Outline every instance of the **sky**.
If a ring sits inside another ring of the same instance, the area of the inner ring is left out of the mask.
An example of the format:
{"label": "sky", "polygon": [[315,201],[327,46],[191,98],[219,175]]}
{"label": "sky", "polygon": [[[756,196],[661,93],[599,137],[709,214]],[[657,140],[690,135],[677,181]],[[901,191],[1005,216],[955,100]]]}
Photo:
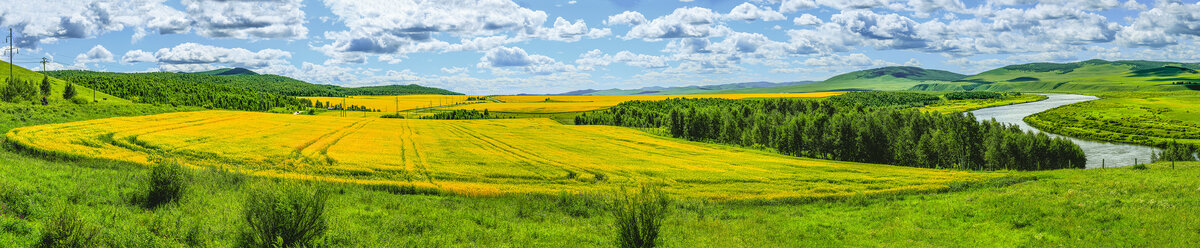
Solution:
{"label": "sky", "polygon": [[1200,4],[1195,1],[1069,0],[999,0],[977,1],[945,0],[387,0],[38,0],[10,0],[0,6],[0,26],[14,29],[15,64],[32,69],[42,69],[41,58],[50,59],[47,70],[73,69],[118,72],[189,72],[234,67],[287,76],[314,83],[353,86],[417,84],[474,94],[559,93],[573,90],[703,85],[761,81],[780,82],[822,80],[841,73],[878,67],[907,65],[971,74],[1006,65],[1033,62],[1069,62],[1093,59],[1137,59],[1186,62],[1200,61]]}

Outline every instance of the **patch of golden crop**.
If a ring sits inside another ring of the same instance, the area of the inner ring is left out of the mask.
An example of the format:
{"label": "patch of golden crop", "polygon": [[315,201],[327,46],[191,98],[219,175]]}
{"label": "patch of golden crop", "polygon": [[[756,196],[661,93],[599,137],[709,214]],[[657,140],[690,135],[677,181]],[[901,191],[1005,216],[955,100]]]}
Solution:
{"label": "patch of golden crop", "polygon": [[621,127],[563,125],[548,119],[440,120],[345,118],[227,111],[205,111],[116,118],[17,128],[6,134],[9,141],[20,147],[64,156],[108,159],[148,165],[155,156],[169,157],[196,167],[216,166],[261,176],[349,183],[477,196],[523,193],[597,192],[649,183],[661,185],[668,192],[684,196],[726,200],[836,197],[863,194],[943,190],[953,183],[983,180],[1007,175],[1003,173],[978,173],[832,161],[792,157],[748,149],[679,140]]}
{"label": "patch of golden crop", "polygon": [[683,95],[633,95],[589,96],[497,96],[492,98],[502,101],[502,103],[490,102],[450,107],[445,109],[462,109],[487,110],[499,112],[526,113],[554,113],[573,112],[597,110],[614,106],[622,102],[638,100],[652,101],[676,98],[714,98],[737,99],[760,98],[783,98],[796,97],[811,98],[826,97],[841,94],[841,92],[815,92],[813,93],[773,93],[751,94],[705,94]]}

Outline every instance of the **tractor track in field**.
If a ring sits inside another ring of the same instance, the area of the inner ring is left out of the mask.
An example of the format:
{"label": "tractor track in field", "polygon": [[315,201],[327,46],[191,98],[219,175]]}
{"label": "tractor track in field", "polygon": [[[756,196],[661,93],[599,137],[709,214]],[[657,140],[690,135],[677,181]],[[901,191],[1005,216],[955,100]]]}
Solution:
{"label": "tractor track in field", "polygon": [[[416,143],[414,138],[416,134],[409,121],[404,121],[403,127],[408,134],[408,141],[412,150],[416,160],[411,160],[406,157],[405,161],[406,165],[411,161],[415,168],[419,170],[418,172],[424,175],[427,181],[439,189],[441,189],[441,185],[435,182],[434,178],[427,167],[428,163],[426,159],[422,154]],[[401,141],[403,146],[404,139],[402,139]],[[401,132],[402,135],[405,132]]]}
{"label": "tractor track in field", "polygon": [[[583,172],[597,174],[596,172],[587,169],[552,160],[535,153],[524,151],[512,145],[484,134],[466,129],[455,125],[450,125],[462,133],[470,136],[482,141],[497,150],[523,160],[539,162],[543,164],[556,167],[562,170]],[[551,179],[538,172],[539,167],[534,166],[532,172],[546,179]]]}

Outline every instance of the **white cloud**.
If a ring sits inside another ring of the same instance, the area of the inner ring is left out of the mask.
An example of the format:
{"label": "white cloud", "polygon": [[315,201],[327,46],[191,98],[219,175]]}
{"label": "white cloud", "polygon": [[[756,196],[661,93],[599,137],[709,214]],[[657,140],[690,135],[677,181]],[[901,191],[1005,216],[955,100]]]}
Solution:
{"label": "white cloud", "polygon": [[1176,2],[1161,2],[1157,7],[1140,13],[1129,26],[1122,29],[1117,36],[1117,42],[1127,46],[1141,46],[1159,48],[1170,45],[1178,44],[1180,40],[1194,38],[1200,35],[1200,3],[1192,4],[1187,4]]}
{"label": "white cloud", "polygon": [[579,41],[582,37],[597,38],[612,34],[610,29],[593,29],[589,30],[586,24],[583,20],[578,20],[573,23],[561,17],[558,17],[551,28],[541,29],[539,33],[542,39],[549,40],[570,42]]}
{"label": "white cloud", "polygon": [[0,5],[0,26],[12,27],[19,32],[18,46],[26,48],[35,48],[40,43],[51,43],[61,39],[89,38],[130,27],[141,27],[156,30],[160,33],[180,33],[188,31],[190,22],[185,14],[164,4],[164,0],[103,0],[97,1],[75,0],[47,0],[43,1],[12,1]]}
{"label": "white cloud", "polygon": [[817,8],[818,7],[817,3],[813,0],[782,0],[780,7],[780,11],[786,13],[790,13],[805,9]]}
{"label": "white cloud", "polygon": [[206,37],[247,39],[258,38],[278,38],[291,39],[304,38],[309,30],[304,26],[305,20],[305,14],[301,9],[302,5],[301,0],[185,0],[181,1],[194,23],[197,33]]}
{"label": "white cloud", "polygon": [[494,72],[499,72],[503,73],[504,68],[509,67],[520,68],[531,74],[546,75],[562,72],[570,72],[590,69],[588,68],[579,68],[575,66],[564,64],[546,56],[529,54],[524,50],[518,47],[497,47],[485,53],[477,65],[478,68],[493,69]]}
{"label": "white cloud", "polygon": [[626,11],[616,15],[609,16],[605,22],[606,25],[638,25],[647,22],[647,20],[641,13],[634,11]]}
{"label": "white cloud", "polygon": [[448,68],[444,67],[440,69],[442,70],[441,71],[448,74],[456,74],[461,73],[468,72],[468,69],[463,67],[450,67]]}
{"label": "white cloud", "polygon": [[751,3],[747,2],[739,5],[734,8],[727,14],[722,17],[728,19],[748,21],[762,20],[765,21],[772,21],[785,20],[786,18],[780,13],[768,7],[763,8]]}
{"label": "white cloud", "polygon": [[184,43],[172,48],[163,48],[154,53],[155,60],[163,70],[172,71],[185,71],[185,72],[216,69],[224,67],[241,67],[251,69],[277,69],[282,66],[290,66],[286,59],[291,58],[291,53],[276,49],[264,49],[256,52],[241,48],[227,48],[191,43]]}
{"label": "white cloud", "polygon": [[133,50],[127,51],[121,59],[121,63],[125,64],[129,64],[145,62],[157,62],[157,60],[153,54],[139,49],[140,50]]}
{"label": "white cloud", "polygon": [[607,66],[613,63],[621,63],[632,66],[644,68],[664,68],[668,66],[667,59],[663,57],[641,54],[636,54],[629,51],[622,51],[615,54],[605,54],[597,48],[586,53],[580,55],[580,58],[575,61],[577,65],[594,67],[597,66]]}
{"label": "white cloud", "polygon": [[793,23],[796,25],[818,25],[823,23],[823,21],[817,17],[813,15],[805,13],[800,16],[793,19]]}
{"label": "white cloud", "polygon": [[108,50],[101,45],[96,45],[85,53],[79,54],[75,59],[75,63],[80,64],[87,63],[110,62],[114,62],[114,55]]}
{"label": "white cloud", "polygon": [[647,40],[652,40],[676,38],[701,38],[713,36],[719,36],[728,32],[728,28],[720,25],[714,25],[720,16],[719,14],[708,9],[698,7],[676,8],[672,13],[635,26],[626,34],[625,39],[634,39],[639,38]]}

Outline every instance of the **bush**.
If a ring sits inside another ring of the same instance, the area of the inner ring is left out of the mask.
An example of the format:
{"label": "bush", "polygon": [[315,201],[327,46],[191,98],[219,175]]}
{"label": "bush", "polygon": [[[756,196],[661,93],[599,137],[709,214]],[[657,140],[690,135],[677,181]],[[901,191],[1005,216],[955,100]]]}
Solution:
{"label": "bush", "polygon": [[89,247],[93,244],[98,232],[79,217],[77,212],[69,208],[64,208],[45,222],[43,231],[40,242],[35,247]]}
{"label": "bush", "polygon": [[1138,170],[1145,170],[1149,168],[1144,164],[1138,164],[1136,165],[1131,166],[1131,169]]}
{"label": "bush", "polygon": [[654,247],[659,234],[659,230],[667,211],[668,200],[662,192],[654,188],[644,186],[637,192],[631,193],[623,189],[614,202],[611,208],[615,218],[615,223],[618,233],[619,246],[625,248],[633,248]]}
{"label": "bush", "polygon": [[278,186],[254,189],[250,190],[246,196],[244,210],[244,220],[247,228],[242,232],[240,247],[311,247],[313,241],[324,234],[328,226],[325,214],[327,193],[320,191],[314,191],[294,186]]}
{"label": "bush", "polygon": [[149,179],[149,186],[145,203],[147,208],[154,208],[169,203],[177,202],[182,196],[188,181],[186,168],[175,162],[168,161],[159,164],[153,167]]}
{"label": "bush", "polygon": [[80,98],[70,98],[69,101],[75,104],[87,104],[88,102],[87,100]]}

